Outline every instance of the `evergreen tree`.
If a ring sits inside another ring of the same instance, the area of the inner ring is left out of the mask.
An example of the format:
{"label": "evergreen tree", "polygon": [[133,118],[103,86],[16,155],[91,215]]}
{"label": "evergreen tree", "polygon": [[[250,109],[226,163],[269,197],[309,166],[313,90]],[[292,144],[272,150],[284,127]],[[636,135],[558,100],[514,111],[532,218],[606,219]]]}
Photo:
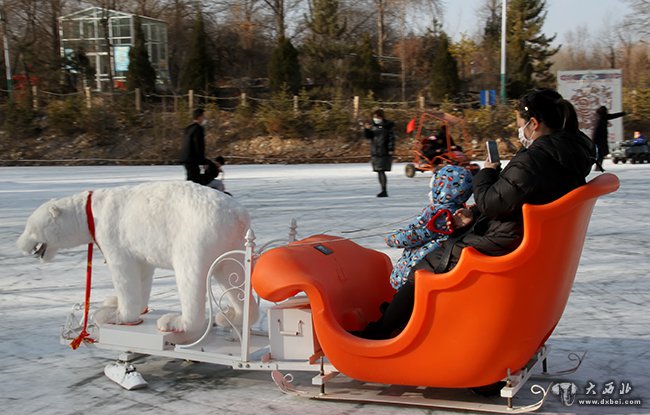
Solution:
{"label": "evergreen tree", "polygon": [[134,43],[129,52],[129,65],[126,79],[128,89],[133,90],[139,87],[144,93],[149,93],[155,91],[156,74],[155,70],[151,64],[145,42],[144,34],[139,16],[135,16],[133,24],[134,30]]}
{"label": "evergreen tree", "polygon": [[270,86],[273,91],[279,91],[284,85],[288,86],[290,90],[294,95],[298,93],[301,85],[301,70],[298,58],[298,51],[295,49],[290,40],[284,37],[280,37],[278,44],[273,51],[268,67],[268,73]]}
{"label": "evergreen tree", "polygon": [[310,7],[311,15],[307,20],[307,25],[310,33],[304,44],[304,54],[306,58],[306,67],[308,75],[317,84],[334,83],[338,88],[342,84],[344,72],[343,61],[349,50],[343,38],[346,28],[346,23],[341,17],[339,9],[339,0],[311,0]]}
{"label": "evergreen tree", "polygon": [[458,67],[458,72],[461,82],[471,81],[473,75],[475,71],[475,63],[480,57],[480,48],[474,39],[470,38],[466,34],[461,34],[461,38],[456,42],[452,42],[450,45],[450,52],[455,59]]}
{"label": "evergreen tree", "polygon": [[509,97],[516,98],[528,90],[538,87],[548,87],[554,83],[556,77],[549,71],[552,64],[549,59],[558,52],[559,48],[551,48],[550,44],[556,37],[546,37],[542,32],[543,23],[546,17],[546,0],[511,0],[508,5],[508,22],[509,32],[507,38],[507,71],[508,77],[507,88]]}
{"label": "evergreen tree", "polygon": [[185,63],[183,73],[181,85],[183,89],[207,92],[214,79],[214,64],[207,51],[208,41],[207,35],[205,29],[203,17],[200,9],[199,9],[193,31],[192,36],[189,55]]}
{"label": "evergreen tree", "polygon": [[458,93],[460,86],[457,63],[455,59],[450,52],[449,41],[447,36],[444,32],[440,32],[434,36],[435,48],[431,68],[431,73],[430,94],[433,99],[439,101]]}
{"label": "evergreen tree", "polygon": [[363,35],[361,42],[356,48],[357,49],[351,62],[348,74],[348,80],[355,94],[366,93],[369,91],[377,92],[380,87],[381,79],[381,68],[377,58],[374,56],[370,37],[367,33]]}

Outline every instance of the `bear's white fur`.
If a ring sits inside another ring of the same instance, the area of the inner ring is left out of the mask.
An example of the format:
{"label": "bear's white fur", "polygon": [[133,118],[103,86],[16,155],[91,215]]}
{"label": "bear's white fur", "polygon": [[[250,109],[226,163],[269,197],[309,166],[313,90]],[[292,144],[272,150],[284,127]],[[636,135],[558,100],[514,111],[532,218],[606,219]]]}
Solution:
{"label": "bear's white fur", "polygon": [[[139,321],[140,315],[148,306],[154,268],[174,269],[181,305],[181,314],[167,314],[158,320],[159,330],[187,333],[187,341],[203,331],[205,321],[206,275],[213,261],[226,251],[243,249],[245,234],[250,225],[250,219],[246,210],[232,197],[207,187],[188,182],[157,182],[138,185],[95,190],[92,195],[92,208],[96,229],[96,240],[110,270],[117,298],[105,301],[103,309],[94,314],[98,322],[130,323]],[[29,218],[24,231],[16,243],[19,248],[46,261],[53,259],[59,249],[70,248],[92,242],[85,209],[88,191],[71,196],[47,202],[35,210]],[[227,320],[240,325],[243,317],[242,300],[235,290],[228,290],[230,271],[221,269],[215,275],[231,307],[217,322],[222,324]],[[251,318],[253,322],[257,317],[257,309],[253,308]]]}

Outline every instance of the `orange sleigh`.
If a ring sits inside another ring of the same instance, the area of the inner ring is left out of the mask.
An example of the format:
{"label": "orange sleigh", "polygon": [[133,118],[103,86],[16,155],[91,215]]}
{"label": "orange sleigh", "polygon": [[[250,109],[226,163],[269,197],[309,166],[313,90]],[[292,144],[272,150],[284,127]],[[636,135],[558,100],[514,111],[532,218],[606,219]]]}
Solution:
{"label": "orange sleigh", "polygon": [[350,335],[346,330],[357,330],[378,317],[378,304],[391,299],[393,292],[388,283],[391,266],[387,255],[362,247],[351,241],[324,235],[315,236],[263,253],[255,265],[252,278],[253,287],[262,298],[276,302],[284,300],[302,291],[306,293],[311,306],[314,329],[323,353],[335,368],[349,377],[368,382],[420,386],[464,388],[491,384],[505,378],[508,372],[522,369],[552,333],[564,310],[573,284],[592,210],[598,197],[615,191],[619,185],[618,178],[611,174],[602,174],[584,186],[547,205],[524,205],[524,239],[513,253],[499,257],[485,256],[470,248],[464,250],[456,267],[448,273],[436,275],[422,270],[416,274],[415,304],[412,317],[405,329],[397,337],[387,340],[367,340]]}

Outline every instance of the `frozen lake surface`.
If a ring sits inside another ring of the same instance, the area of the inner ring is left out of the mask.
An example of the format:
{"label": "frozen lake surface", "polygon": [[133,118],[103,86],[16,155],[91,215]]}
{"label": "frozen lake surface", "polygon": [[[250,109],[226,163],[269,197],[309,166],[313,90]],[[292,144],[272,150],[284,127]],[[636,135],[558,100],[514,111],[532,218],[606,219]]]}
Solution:
{"label": "frozen lake surface", "polygon": [[[417,414],[446,413],[424,409],[346,403],[314,402],[284,395],[273,385],[268,372],[240,372],[221,366],[152,357],[138,363],[137,367],[151,385],[145,389],[127,392],[107,379],[102,372],[105,364],[116,358],[116,353],[84,347],[76,351],[59,344],[59,331],[73,303],[84,301],[86,246],[60,252],[53,263],[43,264],[17,251],[15,243],[30,213],[43,202],[86,190],[152,181],[184,179],[184,169],[179,166],[142,166],[134,167],[0,167],[0,305],[2,329],[0,335],[0,406],[4,414],[117,414]],[[582,367],[564,379],[577,385],[579,395],[592,390],[594,398],[641,399],[642,406],[620,405],[608,406],[564,405],[553,395],[538,413],[623,414],[650,414],[650,319],[647,312],[650,301],[650,224],[650,166],[605,164],[606,169],[621,178],[620,190],[599,200],[594,211],[572,295],[560,323],[548,343],[552,347],[550,365],[565,366],[567,353],[588,351]],[[299,238],[322,232],[355,238],[359,244],[388,253],[395,262],[401,251],[385,247],[382,235],[418,214],[427,200],[429,176],[420,173],[413,179],[406,178],[399,163],[388,176],[390,198],[376,198],[379,183],[367,164],[343,164],[335,165],[248,165],[226,166],[226,188],[250,210],[258,243],[286,234],[291,218],[297,218]],[[152,293],[152,307],[179,309],[171,271],[157,270]],[[93,277],[93,302],[112,294],[109,273],[98,252]]]}

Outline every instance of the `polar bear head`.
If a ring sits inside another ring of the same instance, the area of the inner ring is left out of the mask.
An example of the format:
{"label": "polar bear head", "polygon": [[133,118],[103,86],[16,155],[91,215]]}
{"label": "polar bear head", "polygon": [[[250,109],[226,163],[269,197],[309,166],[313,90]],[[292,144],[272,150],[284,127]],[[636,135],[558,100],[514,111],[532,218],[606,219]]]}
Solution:
{"label": "polar bear head", "polygon": [[55,256],[59,249],[70,248],[90,242],[90,236],[85,225],[85,212],[82,217],[79,211],[83,212],[83,207],[80,195],[71,197],[48,201],[35,210],[28,219],[24,231],[17,241],[16,246],[27,254],[30,254],[44,262],[52,260]]}

